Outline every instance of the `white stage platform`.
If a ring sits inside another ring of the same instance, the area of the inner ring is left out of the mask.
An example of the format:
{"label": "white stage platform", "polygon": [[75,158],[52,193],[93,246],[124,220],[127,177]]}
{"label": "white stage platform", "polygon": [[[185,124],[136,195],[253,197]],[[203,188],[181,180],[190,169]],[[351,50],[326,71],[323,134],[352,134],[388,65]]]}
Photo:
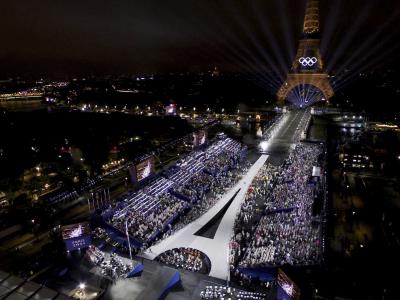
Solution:
{"label": "white stage platform", "polygon": [[[211,270],[209,275],[224,280],[228,280],[229,257],[228,248],[233,232],[234,223],[241,204],[244,200],[248,189],[252,181],[260,169],[265,163],[270,155],[262,155],[238,183],[226,193],[221,198],[209,211],[171,236],[146,250],[141,256],[152,260],[160,254],[168,250],[175,248],[184,247],[193,248],[201,251],[207,255],[211,262]],[[304,125],[302,121],[309,114],[309,110],[301,111],[289,112],[270,139],[265,150],[269,151],[273,144],[282,144],[277,151],[273,151],[273,155],[281,155],[282,149],[291,145],[298,140],[295,136],[303,130]],[[213,239],[198,236],[194,235],[197,231],[210,221],[225,205],[235,194],[240,188],[240,190],[224,215],[220,223]]]}
{"label": "white stage platform", "polygon": [[[228,270],[229,266],[228,259],[228,248],[231,237],[233,233],[233,228],[235,219],[241,204],[245,198],[248,189],[253,179],[267,160],[268,155],[262,155],[253,165],[240,181],[226,193],[221,198],[209,211],[171,236],[146,250],[142,255],[145,258],[152,260],[160,254],[168,250],[175,248],[184,247],[193,248],[201,251],[207,255],[211,262],[211,271],[209,275],[218,278],[226,280],[228,276]],[[197,231],[210,221],[225,205],[235,194],[240,188],[240,190],[224,215],[213,239],[198,236],[194,235]]]}

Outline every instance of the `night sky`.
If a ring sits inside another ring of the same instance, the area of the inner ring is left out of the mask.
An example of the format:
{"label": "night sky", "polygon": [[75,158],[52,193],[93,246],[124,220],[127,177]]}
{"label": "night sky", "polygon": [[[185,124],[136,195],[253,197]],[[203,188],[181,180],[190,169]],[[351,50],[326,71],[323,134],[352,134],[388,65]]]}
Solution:
{"label": "night sky", "polygon": [[[143,72],[206,71],[216,64],[222,71],[275,71],[283,76],[288,69],[294,56],[301,32],[306,0],[229,0],[225,1],[187,0],[182,1],[90,0],[72,0],[8,1],[4,0],[1,5],[0,14],[1,25],[0,78],[25,74],[47,75],[114,74]],[[321,47],[329,70],[333,71],[342,67],[369,68],[398,65],[400,16],[400,0],[321,0],[322,43]]]}

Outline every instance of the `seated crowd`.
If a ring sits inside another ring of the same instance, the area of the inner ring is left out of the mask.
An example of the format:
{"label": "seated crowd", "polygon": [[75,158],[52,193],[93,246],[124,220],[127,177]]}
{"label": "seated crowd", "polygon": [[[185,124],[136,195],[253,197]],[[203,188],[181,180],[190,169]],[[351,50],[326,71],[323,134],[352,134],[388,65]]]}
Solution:
{"label": "seated crowd", "polygon": [[249,292],[240,290],[230,287],[218,285],[220,286],[216,286],[208,285],[200,293],[200,299],[221,299],[219,300],[227,299],[234,299],[241,300],[248,299],[259,300],[266,299],[266,294],[257,292]]}
{"label": "seated crowd", "polygon": [[91,246],[87,249],[86,254],[89,260],[95,265],[100,268],[101,275],[109,277],[113,279],[122,278],[126,277],[127,275],[133,268],[132,263],[125,261],[120,257],[114,253],[108,254],[103,252],[94,246]]}
{"label": "seated crowd", "polygon": [[[255,179],[238,216],[235,226],[235,234],[232,241],[234,246],[231,250],[231,262],[239,267],[268,266],[280,266],[285,264],[298,265],[308,265],[316,263],[319,257],[320,227],[313,222],[312,209],[314,198],[313,188],[309,183],[309,179],[312,173],[312,167],[317,163],[322,150],[320,145],[299,143],[294,149],[285,163],[277,169],[267,165],[261,170],[259,176]],[[261,199],[264,204],[260,218],[256,224],[245,225],[256,216],[260,214],[255,210],[261,207],[255,204]],[[268,178],[263,179],[265,173]]]}
{"label": "seated crowd", "polygon": [[178,248],[163,253],[155,259],[168,265],[173,266],[177,268],[208,274],[210,264],[205,262],[206,257],[199,251],[195,249],[185,248]]}
{"label": "seated crowd", "polygon": [[[101,250],[103,250],[103,248],[108,248],[119,253],[128,253],[129,249],[127,244],[121,244],[115,237],[115,236],[110,235],[107,231],[100,227],[96,227],[94,231],[93,240],[95,246],[96,246]],[[133,251],[136,255],[136,250],[137,249],[133,248]]]}
{"label": "seated crowd", "polygon": [[214,181],[213,181],[209,192],[205,194],[201,200],[191,204],[191,208],[185,216],[185,217],[178,220],[173,227],[169,228],[163,235],[160,239],[163,239],[171,235],[178,230],[182,228],[193,221],[197,219],[215,205],[220,198],[225,192],[226,190],[230,188],[240,180],[242,174],[243,174],[248,170],[250,166],[250,162],[246,162],[241,166],[234,170],[228,171],[226,175],[221,174],[216,176]]}
{"label": "seated crowd", "polygon": [[187,203],[167,193],[166,193],[159,196],[158,205],[152,209],[150,213],[146,215],[141,212],[133,210],[131,211],[126,211],[125,215],[121,216],[118,218],[113,218],[113,225],[121,231],[125,233],[125,222],[127,222],[129,235],[138,239],[138,240],[145,241],[149,240],[155,236],[159,231],[163,231],[168,222],[167,221],[175,216],[179,212],[183,211],[188,205]]}
{"label": "seated crowd", "polygon": [[241,170],[240,159],[246,151],[246,147],[230,138],[224,138],[217,141],[204,150],[195,151],[181,160],[174,166],[163,173],[165,177],[160,176],[136,193],[127,193],[119,209],[112,213],[109,223],[123,233],[127,224],[130,236],[141,242],[146,246],[155,241],[159,235],[173,230],[171,224],[177,220],[182,215],[194,208],[195,213],[190,216],[198,217],[200,213],[211,207],[215,202],[209,197],[214,197],[238,181],[237,170]]}

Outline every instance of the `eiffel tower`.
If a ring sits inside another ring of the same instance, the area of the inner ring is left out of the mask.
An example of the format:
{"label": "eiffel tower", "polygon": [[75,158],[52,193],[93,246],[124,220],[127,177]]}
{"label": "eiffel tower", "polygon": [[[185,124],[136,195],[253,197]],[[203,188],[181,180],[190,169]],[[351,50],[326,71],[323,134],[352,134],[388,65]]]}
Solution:
{"label": "eiffel tower", "polygon": [[328,101],[335,94],[329,81],[329,75],[325,72],[324,65],[319,48],[320,44],[319,4],[319,0],[308,0],[304,22],[302,38],[299,42],[298,50],[287,78],[277,93],[278,103],[282,105],[290,93],[295,89],[304,89],[309,89],[311,86],[317,88],[322,94],[319,100],[322,101]]}

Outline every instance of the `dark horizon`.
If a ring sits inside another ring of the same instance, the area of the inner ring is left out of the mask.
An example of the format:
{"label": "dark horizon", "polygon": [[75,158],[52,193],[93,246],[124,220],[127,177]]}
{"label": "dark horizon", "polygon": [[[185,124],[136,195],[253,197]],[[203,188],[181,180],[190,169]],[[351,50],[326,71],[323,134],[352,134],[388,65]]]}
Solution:
{"label": "dark horizon", "polygon": [[[106,1],[80,1],[57,2],[45,0],[39,3],[26,1],[8,2],[3,6],[1,15],[3,46],[0,51],[0,78],[20,76],[67,76],[172,72],[189,72],[206,71],[217,65],[221,71],[256,71],[263,72],[274,71],[282,76],[289,69],[301,34],[305,2],[284,0],[242,2],[222,1],[218,2],[206,1],[199,3],[195,1],[171,1],[167,3],[131,1],[110,2]],[[394,0],[383,1],[341,1],[321,1],[321,50],[327,66],[332,72],[341,68],[349,68],[369,70],[380,67],[398,67],[400,62],[398,52],[399,43],[400,3]]]}

